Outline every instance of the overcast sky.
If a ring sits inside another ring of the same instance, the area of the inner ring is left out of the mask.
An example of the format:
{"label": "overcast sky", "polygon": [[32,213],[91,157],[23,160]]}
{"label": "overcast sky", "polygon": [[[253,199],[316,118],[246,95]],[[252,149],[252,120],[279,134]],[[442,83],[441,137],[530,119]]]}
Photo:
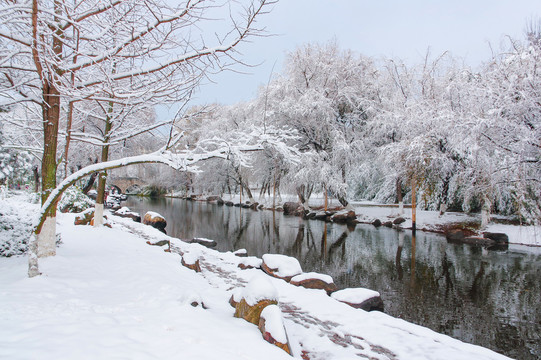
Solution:
{"label": "overcast sky", "polygon": [[506,35],[522,40],[527,21],[541,18],[541,0],[379,0],[279,0],[270,13],[261,18],[258,24],[264,26],[272,37],[256,38],[251,42],[242,46],[243,59],[252,64],[263,63],[255,68],[238,68],[248,74],[225,73],[214,77],[216,83],[203,86],[193,104],[214,102],[229,104],[253,99],[260,85],[266,84],[274,66],[274,72],[279,73],[286,53],[305,43],[314,42],[324,43],[336,37],[341,49],[351,49],[358,53],[376,58],[391,57],[404,59],[409,63],[419,63],[429,47],[434,55],[448,50],[455,56],[461,57],[472,67],[491,57],[489,42],[495,50],[499,48]]}

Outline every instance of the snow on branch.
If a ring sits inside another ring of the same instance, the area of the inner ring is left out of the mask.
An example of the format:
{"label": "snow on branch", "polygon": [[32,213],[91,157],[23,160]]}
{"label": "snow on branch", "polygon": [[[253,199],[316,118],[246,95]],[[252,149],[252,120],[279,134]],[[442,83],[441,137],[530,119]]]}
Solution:
{"label": "snow on branch", "polygon": [[255,127],[246,133],[237,133],[228,140],[214,138],[200,141],[193,149],[176,150],[175,146],[184,137],[183,133],[175,134],[167,144],[158,151],[147,154],[135,156],[89,165],[65,178],[56,188],[52,190],[47,199],[43,204],[36,223],[35,232],[39,233],[44,222],[45,216],[56,203],[61,194],[70,186],[78,180],[93,173],[131,165],[149,163],[158,163],[167,165],[177,170],[192,172],[198,172],[197,163],[214,158],[228,159],[232,156],[236,157],[241,166],[247,166],[249,162],[245,153],[264,150],[270,147],[283,155],[286,161],[298,162],[300,158],[298,150],[294,147],[287,145],[288,140],[295,138],[295,134],[289,130],[285,130],[267,127],[266,132],[262,132],[260,128]]}

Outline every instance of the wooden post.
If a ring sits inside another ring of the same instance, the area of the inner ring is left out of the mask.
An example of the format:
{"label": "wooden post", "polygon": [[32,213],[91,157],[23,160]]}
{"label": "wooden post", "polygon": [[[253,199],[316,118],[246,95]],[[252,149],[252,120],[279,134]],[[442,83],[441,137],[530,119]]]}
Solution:
{"label": "wooden post", "polygon": [[275,211],[276,207],[275,203],[276,197],[276,172],[274,172],[273,181],[273,204],[272,209],[273,207],[273,212]]}
{"label": "wooden post", "polygon": [[328,208],[328,192],[326,184],[324,189],[325,193],[325,197],[324,206],[324,211],[326,212]]}
{"label": "wooden post", "polygon": [[415,179],[412,179],[412,233],[415,234],[416,230],[416,184]]}

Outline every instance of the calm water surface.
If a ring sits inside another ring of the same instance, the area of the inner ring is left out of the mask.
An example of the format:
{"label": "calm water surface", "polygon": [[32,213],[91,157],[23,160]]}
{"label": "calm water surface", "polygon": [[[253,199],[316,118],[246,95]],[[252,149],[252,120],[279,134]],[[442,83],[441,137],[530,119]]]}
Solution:
{"label": "calm water surface", "polygon": [[513,247],[505,251],[488,251],[476,246],[448,244],[443,236],[420,232],[413,238],[410,231],[402,232],[386,228],[377,229],[370,225],[358,225],[354,228],[312,220],[308,221],[270,211],[257,211],[175,199],[143,199],[130,197],[125,205],[142,214],[150,210],[158,212],[167,219],[167,233],[172,236],[187,239],[202,237],[217,240],[220,252],[246,248],[249,254],[259,257],[266,253],[279,253],[297,257],[304,271],[315,271],[331,275],[339,288],[352,287],[365,287],[379,291],[384,301],[386,313],[422,325],[464,341],[484,346],[516,359],[541,359],[541,252],[524,247]]}

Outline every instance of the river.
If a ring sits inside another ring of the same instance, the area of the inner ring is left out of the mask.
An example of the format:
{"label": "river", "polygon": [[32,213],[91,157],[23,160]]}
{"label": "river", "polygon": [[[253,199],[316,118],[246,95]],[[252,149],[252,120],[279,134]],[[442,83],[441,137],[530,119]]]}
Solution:
{"label": "river", "polygon": [[125,205],[142,215],[147,211],[155,211],[164,216],[168,223],[166,229],[169,235],[183,239],[202,237],[218,241],[217,251],[230,251],[245,247],[250,255],[261,257],[264,253],[278,253],[296,257],[305,272],[314,271],[331,275],[339,288],[352,287],[365,287],[379,291],[384,301],[386,313],[468,342],[492,349],[513,358],[524,360],[541,358],[541,255],[526,247],[514,246],[507,250],[488,251],[480,247],[462,244],[449,244],[441,235],[419,232],[413,238],[411,232],[360,224],[354,227],[286,216],[279,212],[250,210],[171,198],[154,199],[130,197]]}

